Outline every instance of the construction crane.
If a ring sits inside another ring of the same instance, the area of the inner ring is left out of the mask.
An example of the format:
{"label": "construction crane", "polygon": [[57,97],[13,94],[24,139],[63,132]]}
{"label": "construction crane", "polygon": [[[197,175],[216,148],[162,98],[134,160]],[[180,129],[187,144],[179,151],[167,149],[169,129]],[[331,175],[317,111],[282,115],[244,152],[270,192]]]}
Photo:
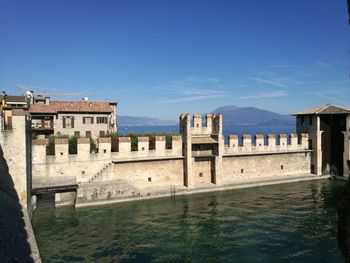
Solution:
{"label": "construction crane", "polygon": [[[37,94],[40,95],[44,97],[48,97],[67,96],[75,96],[86,97],[87,95],[87,93],[82,93],[78,92],[74,93],[56,92],[57,91],[49,92],[45,91],[47,90],[40,90],[42,91],[38,91]],[[23,95],[28,95],[28,92],[32,93],[33,91],[20,84],[16,84],[16,87],[20,94],[21,93]]]}

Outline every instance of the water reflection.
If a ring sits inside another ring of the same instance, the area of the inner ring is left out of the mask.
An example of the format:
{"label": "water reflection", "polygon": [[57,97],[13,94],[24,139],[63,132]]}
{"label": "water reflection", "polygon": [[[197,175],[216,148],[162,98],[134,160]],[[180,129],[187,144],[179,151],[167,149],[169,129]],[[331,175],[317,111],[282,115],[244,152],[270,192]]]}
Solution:
{"label": "water reflection", "polygon": [[350,201],[350,181],[348,181],[344,187],[344,188],[341,195],[339,204],[338,221],[338,242],[339,248],[341,251],[343,255],[345,263],[346,262],[350,262],[350,205],[349,207]]}
{"label": "water reflection", "polygon": [[290,262],[341,262],[341,255],[337,247],[336,234],[337,206],[343,184],[341,182],[324,180],[317,182],[304,182],[222,192],[121,204],[109,206],[79,209],[75,211],[67,209],[38,209],[34,215],[33,223],[42,257],[44,262],[80,261],[89,262],[228,262],[271,262],[275,261]]}

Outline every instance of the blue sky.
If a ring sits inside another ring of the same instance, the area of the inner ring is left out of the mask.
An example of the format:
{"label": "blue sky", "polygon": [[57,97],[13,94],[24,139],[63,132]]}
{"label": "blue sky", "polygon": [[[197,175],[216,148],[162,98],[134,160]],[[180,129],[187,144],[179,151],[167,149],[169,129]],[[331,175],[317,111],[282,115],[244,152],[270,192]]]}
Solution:
{"label": "blue sky", "polygon": [[32,1],[0,0],[0,90],[16,93],[16,83],[38,90],[84,93],[91,99],[111,99],[119,102],[119,115],[151,116],[167,119],[176,119],[181,112],[208,112],[219,106],[231,104],[239,106],[254,106],[285,114],[327,103],[350,107],[350,53],[350,28],[348,24],[346,0],[296,0],[292,1],[270,0],[172,0],[78,1]]}

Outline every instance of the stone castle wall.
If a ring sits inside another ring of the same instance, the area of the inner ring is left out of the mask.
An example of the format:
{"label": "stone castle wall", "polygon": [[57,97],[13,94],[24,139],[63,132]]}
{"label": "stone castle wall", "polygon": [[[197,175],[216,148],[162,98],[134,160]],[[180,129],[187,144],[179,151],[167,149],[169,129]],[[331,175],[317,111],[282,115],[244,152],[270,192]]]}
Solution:
{"label": "stone castle wall", "polygon": [[302,174],[309,174],[311,162],[311,151],[308,150],[308,134],[302,134],[299,139],[296,134],[290,134],[288,139],[286,134],[281,134],[276,137],[273,133],[266,136],[266,143],[263,135],[255,135],[254,142],[250,135],[242,135],[242,145],[238,145],[238,136],[234,135],[229,136],[229,144],[225,146],[225,152],[223,156],[223,184],[229,184],[233,181],[256,178],[271,177]]}
{"label": "stone castle wall", "polygon": [[0,185],[0,189],[19,199],[19,201],[23,207],[27,207],[30,214],[32,209],[31,204],[30,188],[31,186],[31,141],[30,122],[24,111],[18,110],[14,110],[12,113],[12,127],[6,130],[2,118],[0,118],[0,152],[1,156],[0,171],[1,176]]}
{"label": "stone castle wall", "polygon": [[174,187],[179,191],[184,191],[190,189],[213,188],[226,185],[232,185],[242,180],[291,175],[302,175],[310,173],[310,157],[311,153],[308,149],[308,134],[303,134],[298,138],[297,134],[285,135],[267,135],[266,139],[261,135],[255,135],[253,140],[250,135],[243,135],[240,145],[237,135],[230,135],[228,139],[228,145],[224,145],[224,139],[222,135],[222,115],[207,114],[206,119],[206,125],[202,125],[202,115],[194,115],[193,120],[189,114],[180,116],[180,124],[181,136],[173,136],[171,149],[166,149],[165,136],[155,136],[154,150],[150,150],[150,142],[148,137],[138,137],[137,151],[131,151],[131,142],[129,137],[118,137],[117,152],[111,152],[111,138],[98,138],[98,153],[90,153],[90,140],[86,138],[78,138],[77,154],[68,154],[68,139],[55,139],[55,156],[46,156],[46,141],[42,139],[33,140],[33,186],[38,187],[71,184],[78,184],[77,203],[96,202],[118,199],[156,196],[161,193],[169,195]]}
{"label": "stone castle wall", "polygon": [[55,139],[55,155],[46,155],[46,139],[41,139],[33,140],[33,183],[38,184],[36,178],[41,176],[52,177],[75,177],[77,182],[86,182],[90,180],[106,166],[114,161],[122,160],[131,162],[137,160],[168,159],[178,158],[182,156],[182,142],[180,136],[172,136],[172,149],[166,149],[164,136],[156,136],[155,141],[155,150],[149,150],[148,137],[140,137],[138,141],[138,151],[131,151],[131,143],[129,137],[120,137],[118,144],[119,152],[111,152],[111,138],[98,138],[98,153],[90,153],[90,140],[87,138],[78,138],[77,149],[77,154],[69,154],[68,147],[68,139]]}
{"label": "stone castle wall", "polygon": [[15,109],[11,111],[11,115],[12,121],[10,126],[5,125],[1,110],[0,108],[0,230],[1,234],[0,257],[0,262],[41,262],[39,252],[30,220],[32,214],[35,207],[35,197],[31,197],[31,134],[30,121],[25,112],[19,109]]}

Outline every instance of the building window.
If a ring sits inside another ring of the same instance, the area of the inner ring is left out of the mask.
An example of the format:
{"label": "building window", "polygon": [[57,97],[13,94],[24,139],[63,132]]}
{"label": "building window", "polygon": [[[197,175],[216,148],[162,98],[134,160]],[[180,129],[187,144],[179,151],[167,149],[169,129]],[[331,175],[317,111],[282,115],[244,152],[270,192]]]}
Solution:
{"label": "building window", "polygon": [[241,169],[241,174],[245,173],[244,172],[244,169]]}
{"label": "building window", "polygon": [[72,124],[71,122],[71,118],[66,118],[65,120],[66,128],[71,128]]}
{"label": "building window", "polygon": [[74,136],[80,136],[80,131],[74,131]]}
{"label": "building window", "polygon": [[152,182],[152,178],[150,177],[148,177],[148,182]]}
{"label": "building window", "polygon": [[97,117],[96,120],[97,124],[107,124],[107,117]]}
{"label": "building window", "polygon": [[74,128],[74,117],[70,116],[64,116],[62,122],[63,120],[63,128]]}
{"label": "building window", "polygon": [[91,138],[91,131],[86,131],[86,136],[87,138]]}
{"label": "building window", "polygon": [[105,131],[100,131],[99,134],[100,138],[101,137],[105,135]]}
{"label": "building window", "polygon": [[299,117],[301,118],[301,125],[304,126],[304,116]]}
{"label": "building window", "polygon": [[282,164],[281,166],[281,170],[285,169],[284,168]]}
{"label": "building window", "polygon": [[203,177],[203,173],[201,171],[199,174],[199,177]]}
{"label": "building window", "polygon": [[94,122],[94,118],[92,117],[83,117],[82,120],[83,120],[83,124],[93,124]]}
{"label": "building window", "polygon": [[310,114],[309,119],[309,125],[312,125],[312,116]]}

